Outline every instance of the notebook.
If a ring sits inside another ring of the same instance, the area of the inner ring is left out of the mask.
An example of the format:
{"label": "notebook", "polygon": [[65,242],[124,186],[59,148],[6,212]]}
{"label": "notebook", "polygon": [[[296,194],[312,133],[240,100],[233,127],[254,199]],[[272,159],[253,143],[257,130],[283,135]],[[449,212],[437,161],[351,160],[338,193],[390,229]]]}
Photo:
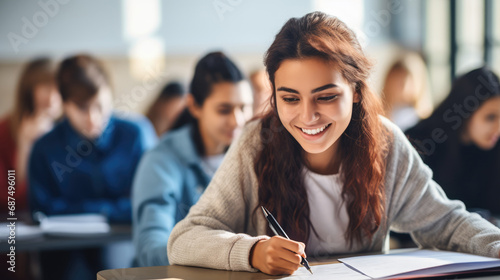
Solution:
{"label": "notebook", "polygon": [[445,251],[431,250],[416,250],[415,251],[381,255],[374,255],[346,258],[338,259],[341,263],[322,265],[316,265],[311,268],[314,274],[310,275],[308,271],[302,267],[292,275],[282,279],[350,279],[354,280],[375,279],[444,279],[451,276],[464,275],[472,276],[481,275],[500,275],[500,259],[479,256],[469,254]]}

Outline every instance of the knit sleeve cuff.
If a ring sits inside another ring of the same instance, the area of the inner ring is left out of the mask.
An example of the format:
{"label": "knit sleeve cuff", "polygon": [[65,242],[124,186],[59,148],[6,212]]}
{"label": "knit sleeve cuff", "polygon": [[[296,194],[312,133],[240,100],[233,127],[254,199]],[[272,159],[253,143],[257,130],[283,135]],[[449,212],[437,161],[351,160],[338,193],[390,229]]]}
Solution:
{"label": "knit sleeve cuff", "polygon": [[489,253],[490,257],[496,258],[500,258],[500,241],[497,241],[492,247],[492,248]]}
{"label": "knit sleeve cuff", "polygon": [[259,271],[251,266],[249,260],[250,252],[254,244],[261,240],[269,239],[269,237],[264,235],[255,237],[250,236],[242,234],[240,239],[236,241],[230,251],[229,256],[229,262],[230,270],[235,271],[243,271],[256,272]]}

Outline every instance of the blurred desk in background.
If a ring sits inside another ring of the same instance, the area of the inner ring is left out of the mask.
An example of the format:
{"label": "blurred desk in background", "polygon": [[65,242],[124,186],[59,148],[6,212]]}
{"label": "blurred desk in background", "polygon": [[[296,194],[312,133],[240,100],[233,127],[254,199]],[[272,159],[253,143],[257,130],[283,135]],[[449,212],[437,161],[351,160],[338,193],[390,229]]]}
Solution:
{"label": "blurred desk in background", "polygon": [[15,244],[8,244],[6,239],[0,240],[0,253],[9,252],[11,246],[15,246],[16,252],[52,250],[60,250],[77,249],[93,247],[99,247],[122,241],[132,241],[132,229],[131,225],[111,225],[111,229],[109,233],[85,235],[73,236],[58,236],[45,234],[41,236],[28,239],[16,239]]}

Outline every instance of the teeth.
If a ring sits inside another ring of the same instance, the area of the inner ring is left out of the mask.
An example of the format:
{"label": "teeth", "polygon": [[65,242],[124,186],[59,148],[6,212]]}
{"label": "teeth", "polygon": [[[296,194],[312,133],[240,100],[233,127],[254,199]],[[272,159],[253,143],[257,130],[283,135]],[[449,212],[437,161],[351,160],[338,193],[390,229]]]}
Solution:
{"label": "teeth", "polygon": [[326,125],[320,128],[314,129],[307,129],[301,128],[303,132],[309,135],[315,135],[325,130],[328,125]]}

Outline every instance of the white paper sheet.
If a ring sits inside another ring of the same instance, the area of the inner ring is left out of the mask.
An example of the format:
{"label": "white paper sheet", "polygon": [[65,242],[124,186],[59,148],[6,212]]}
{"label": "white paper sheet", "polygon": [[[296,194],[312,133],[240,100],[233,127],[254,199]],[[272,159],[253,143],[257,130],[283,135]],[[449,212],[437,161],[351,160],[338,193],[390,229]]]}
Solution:
{"label": "white paper sheet", "polygon": [[[428,268],[432,268],[427,273],[432,274],[487,268],[500,266],[500,260],[498,259],[479,256],[461,253],[444,251],[422,250],[418,250],[409,252],[393,254],[365,256],[339,259],[343,263],[371,277],[376,278],[386,277]],[[426,270],[420,273],[426,274]]]}
{"label": "white paper sheet", "polygon": [[349,268],[341,263],[336,263],[334,264],[330,264],[311,266],[312,274],[303,267],[301,267],[292,275],[281,279],[291,279],[295,280],[302,279],[331,279],[354,280],[360,280],[371,279]]}
{"label": "white paper sheet", "polygon": [[[36,238],[43,236],[43,233],[39,226],[37,226],[27,225],[22,222],[20,222],[16,221],[15,226],[15,236],[16,240],[24,240]],[[7,240],[10,234],[10,223],[0,223],[0,237],[1,241],[0,242],[7,242]]]}
{"label": "white paper sheet", "polygon": [[97,234],[105,234],[111,230],[106,218],[102,215],[96,214],[76,214],[74,215],[64,215],[47,217],[41,220],[40,227],[44,233],[52,235],[71,236],[81,236]]}

